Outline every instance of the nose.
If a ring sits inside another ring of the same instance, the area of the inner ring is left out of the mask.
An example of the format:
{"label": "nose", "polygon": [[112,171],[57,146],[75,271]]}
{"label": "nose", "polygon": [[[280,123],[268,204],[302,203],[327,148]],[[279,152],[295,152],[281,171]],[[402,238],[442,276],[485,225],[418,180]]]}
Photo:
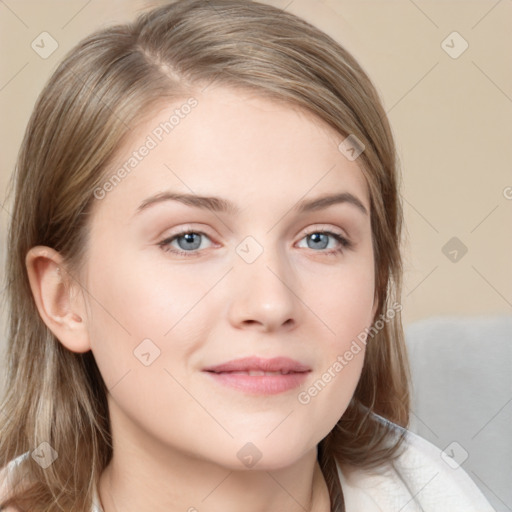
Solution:
{"label": "nose", "polygon": [[299,284],[290,265],[286,263],[284,255],[277,254],[277,250],[265,248],[260,256],[254,261],[250,263],[242,258],[236,257],[234,269],[230,276],[232,293],[230,299],[229,314],[229,320],[234,327],[241,329],[252,329],[263,332],[270,332],[284,329],[289,330],[296,327],[298,320],[302,303],[299,298],[296,290]]}

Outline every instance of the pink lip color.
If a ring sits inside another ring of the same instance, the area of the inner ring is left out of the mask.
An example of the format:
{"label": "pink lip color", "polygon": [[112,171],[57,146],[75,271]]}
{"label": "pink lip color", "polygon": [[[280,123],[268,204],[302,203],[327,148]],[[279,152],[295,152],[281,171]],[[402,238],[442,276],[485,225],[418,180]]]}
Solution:
{"label": "pink lip color", "polygon": [[[222,384],[248,393],[255,394],[269,395],[281,393],[297,387],[304,382],[311,369],[303,364],[288,358],[280,357],[269,359],[263,359],[255,357],[249,357],[206,368],[203,370],[215,380]],[[254,375],[249,375],[248,372],[279,372],[282,374]]]}

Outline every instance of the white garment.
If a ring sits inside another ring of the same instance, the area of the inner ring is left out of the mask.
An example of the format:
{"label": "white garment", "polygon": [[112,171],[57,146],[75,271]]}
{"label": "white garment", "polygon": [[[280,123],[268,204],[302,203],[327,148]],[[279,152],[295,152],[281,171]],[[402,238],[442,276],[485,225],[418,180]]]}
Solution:
{"label": "white garment", "polygon": [[[441,450],[417,435],[407,431],[401,455],[393,462],[387,463],[374,470],[369,470],[339,465],[338,472],[346,506],[346,512],[495,512],[494,508],[489,504],[479,489],[462,468],[457,466],[453,460],[443,459]],[[102,512],[96,487],[91,512]],[[12,465],[29,455],[28,451],[10,462],[7,468],[7,474]],[[0,488],[4,487],[5,483],[2,470],[0,484]]]}
{"label": "white garment", "polygon": [[337,466],[347,512],[495,512],[480,490],[464,470],[438,448],[424,439],[408,431],[404,443],[404,450],[394,462],[382,465],[376,471],[343,467]]}

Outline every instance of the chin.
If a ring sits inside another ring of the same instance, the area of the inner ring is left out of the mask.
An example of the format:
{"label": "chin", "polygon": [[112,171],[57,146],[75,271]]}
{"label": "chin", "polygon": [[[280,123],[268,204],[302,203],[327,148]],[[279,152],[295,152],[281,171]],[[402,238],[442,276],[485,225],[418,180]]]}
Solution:
{"label": "chin", "polygon": [[293,465],[313,450],[316,456],[317,443],[309,436],[302,431],[300,436],[284,429],[280,434],[276,431],[269,435],[267,429],[264,434],[245,435],[239,438],[233,443],[235,447],[235,458],[230,460],[231,469],[238,470],[274,471],[286,468]]}

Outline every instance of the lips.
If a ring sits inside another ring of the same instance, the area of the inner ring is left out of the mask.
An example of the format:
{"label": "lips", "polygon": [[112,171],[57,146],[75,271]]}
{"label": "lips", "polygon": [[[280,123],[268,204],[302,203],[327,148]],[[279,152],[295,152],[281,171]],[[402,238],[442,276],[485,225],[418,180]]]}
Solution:
{"label": "lips", "polygon": [[218,383],[249,394],[269,395],[281,393],[297,387],[304,382],[311,368],[290,358],[284,357],[278,357],[270,359],[264,359],[256,357],[251,357],[234,360],[206,368],[202,371]]}
{"label": "lips", "polygon": [[204,371],[216,373],[233,373],[263,375],[266,374],[277,374],[303,373],[311,371],[309,367],[287,357],[278,357],[270,359],[265,359],[254,357],[249,357],[230,361],[219,365],[205,368]]}

